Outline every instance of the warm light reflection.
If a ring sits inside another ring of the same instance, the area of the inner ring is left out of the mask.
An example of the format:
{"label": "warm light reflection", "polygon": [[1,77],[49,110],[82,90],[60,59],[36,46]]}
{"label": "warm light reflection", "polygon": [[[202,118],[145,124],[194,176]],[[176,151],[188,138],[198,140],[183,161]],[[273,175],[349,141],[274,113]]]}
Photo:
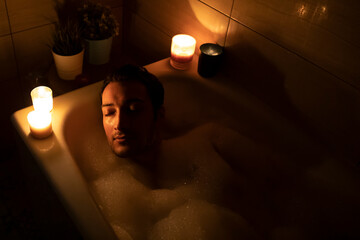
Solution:
{"label": "warm light reflection", "polygon": [[305,6],[306,5],[302,5],[298,10],[298,13],[300,17],[304,17],[307,12],[307,10]]}
{"label": "warm light reflection", "polygon": [[[197,0],[188,0],[193,11],[197,19],[202,25],[213,33],[221,35],[221,34],[225,34],[225,33],[227,29],[227,24],[226,24],[221,20],[224,18],[213,17],[217,15],[214,15],[210,10],[209,12],[209,7]],[[219,42],[219,39],[213,39],[214,41]]]}
{"label": "warm light reflection", "polygon": [[315,24],[319,24],[319,23],[327,18],[328,11],[328,7],[322,3],[322,4],[315,5],[307,3],[301,3],[298,6],[296,10],[299,17],[304,18],[310,22]]}
{"label": "warm light reflection", "polygon": [[327,9],[327,7],[326,6],[322,6],[321,10],[322,8],[322,13],[326,13]]}
{"label": "warm light reflection", "polygon": [[56,142],[56,138],[55,137],[51,137],[47,139],[45,140],[47,141],[38,141],[36,145],[33,147],[36,147],[39,151],[43,152],[47,152],[51,150],[54,150]]}

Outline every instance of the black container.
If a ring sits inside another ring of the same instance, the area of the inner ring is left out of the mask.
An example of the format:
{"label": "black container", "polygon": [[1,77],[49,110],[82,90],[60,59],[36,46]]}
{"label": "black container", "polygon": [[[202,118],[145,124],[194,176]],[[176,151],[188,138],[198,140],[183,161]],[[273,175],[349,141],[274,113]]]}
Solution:
{"label": "black container", "polygon": [[200,49],[201,53],[199,57],[198,68],[198,73],[203,77],[211,77],[215,75],[219,69],[220,66],[222,61],[223,55],[223,48],[217,44],[209,43],[205,43],[200,46]]}

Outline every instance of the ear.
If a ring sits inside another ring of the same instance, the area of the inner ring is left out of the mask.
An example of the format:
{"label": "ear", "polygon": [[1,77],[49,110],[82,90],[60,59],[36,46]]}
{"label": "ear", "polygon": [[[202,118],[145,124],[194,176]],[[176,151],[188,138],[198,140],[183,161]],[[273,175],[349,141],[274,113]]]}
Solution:
{"label": "ear", "polygon": [[157,136],[158,140],[161,140],[162,138],[163,132],[163,128],[165,121],[165,109],[163,105],[162,107],[157,110],[157,115],[155,121],[155,135]]}
{"label": "ear", "polygon": [[157,111],[157,120],[163,121],[165,118],[165,110],[164,106],[161,106]]}

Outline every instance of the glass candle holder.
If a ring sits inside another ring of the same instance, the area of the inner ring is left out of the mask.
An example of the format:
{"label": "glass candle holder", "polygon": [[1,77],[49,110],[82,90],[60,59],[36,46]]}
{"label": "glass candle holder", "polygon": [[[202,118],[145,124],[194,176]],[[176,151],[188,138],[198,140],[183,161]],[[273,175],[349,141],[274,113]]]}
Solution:
{"label": "glass candle holder", "polygon": [[33,106],[35,110],[35,111],[39,111],[50,112],[53,108],[53,101],[52,90],[48,87],[44,86],[40,86],[35,88],[31,91],[31,95]]}
{"label": "glass candle holder", "polygon": [[188,69],[190,66],[195,50],[196,44],[196,40],[192,36],[184,34],[177,34],[179,35],[175,35],[172,39],[171,50],[171,56],[170,63],[175,69],[184,70]]}
{"label": "glass candle holder", "polygon": [[200,46],[200,53],[198,65],[198,72],[201,76],[206,77],[210,77],[214,76],[217,72],[221,64],[222,60],[223,52],[223,48],[217,44],[211,43],[205,43]]}
{"label": "glass candle holder", "polygon": [[31,111],[27,116],[28,121],[30,129],[30,134],[34,137],[40,139],[46,138],[47,137],[51,135],[52,131],[52,121],[51,114],[50,112],[38,111],[34,110],[36,111]]}

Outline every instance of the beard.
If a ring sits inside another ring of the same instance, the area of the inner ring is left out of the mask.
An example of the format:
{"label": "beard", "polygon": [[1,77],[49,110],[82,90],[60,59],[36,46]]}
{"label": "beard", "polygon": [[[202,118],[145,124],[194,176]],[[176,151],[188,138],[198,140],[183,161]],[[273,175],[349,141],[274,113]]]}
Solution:
{"label": "beard", "polygon": [[119,157],[124,158],[135,158],[138,156],[146,154],[146,153],[151,151],[156,148],[157,143],[161,142],[155,130],[152,130],[150,134],[149,133],[147,137],[141,138],[137,137],[133,134],[127,134],[129,135],[128,139],[126,136],[124,140],[118,141],[117,141],[115,135],[112,139],[111,147],[113,152]]}

